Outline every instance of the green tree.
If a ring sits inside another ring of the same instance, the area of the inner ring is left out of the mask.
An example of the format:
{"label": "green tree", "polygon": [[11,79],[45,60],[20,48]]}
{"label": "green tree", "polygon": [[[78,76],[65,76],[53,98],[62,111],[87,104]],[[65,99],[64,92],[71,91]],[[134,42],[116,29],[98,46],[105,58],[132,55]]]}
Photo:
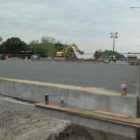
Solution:
{"label": "green tree", "polygon": [[37,40],[33,40],[33,42],[32,40],[28,46],[29,52],[30,50],[33,54],[37,54],[38,52],[39,41]]}
{"label": "green tree", "polygon": [[0,42],[4,41],[3,40],[1,36],[0,38]]}
{"label": "green tree", "polygon": [[98,59],[102,56],[102,53],[99,49],[99,51],[96,51],[94,55],[96,61]]}
{"label": "green tree", "polygon": [[46,43],[46,44],[50,43],[51,44],[55,44],[56,43],[56,39],[52,37],[48,36],[43,36],[41,39],[41,43]]}
{"label": "green tree", "polygon": [[17,37],[10,37],[12,38],[8,38],[6,41],[2,43],[1,48],[1,52],[3,53],[18,54],[22,51],[27,50],[27,44],[23,41],[19,40],[21,39]]}
{"label": "green tree", "polygon": [[125,56],[115,51],[114,54],[113,53],[113,51],[112,50],[108,50],[102,51],[98,50],[100,51],[96,51],[94,55],[94,56],[96,60],[100,58],[101,59],[109,59],[109,58],[111,55],[115,55],[117,60],[122,60],[126,57]]}

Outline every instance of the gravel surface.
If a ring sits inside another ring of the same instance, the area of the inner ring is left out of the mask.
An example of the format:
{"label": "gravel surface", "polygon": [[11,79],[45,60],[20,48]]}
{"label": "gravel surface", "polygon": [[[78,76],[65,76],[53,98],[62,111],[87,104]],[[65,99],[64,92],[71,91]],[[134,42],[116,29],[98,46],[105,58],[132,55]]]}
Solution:
{"label": "gravel surface", "polygon": [[61,121],[45,117],[38,114],[30,114],[26,112],[20,111],[15,111],[13,107],[12,106],[4,105],[4,104],[0,102],[0,140],[56,140],[60,133],[61,133],[68,127],[68,123],[64,122],[66,121]]}
{"label": "gravel surface", "polygon": [[[61,120],[50,118],[38,111],[33,109],[34,107],[31,105],[11,98],[3,97],[5,96],[0,96],[0,140],[95,140],[85,128],[80,126],[74,125],[72,124],[68,121]],[[30,108],[28,111],[28,107]]]}
{"label": "gravel surface", "polygon": [[[29,104],[9,98],[1,96],[0,97],[0,140],[104,140],[106,139],[111,140],[119,137],[120,136],[116,136],[113,134],[109,134],[105,132],[92,129],[72,124],[68,121],[59,120],[55,119],[49,118],[41,111],[38,112],[31,104]],[[120,137],[120,140],[121,139],[125,139],[127,138]]]}
{"label": "gravel surface", "polygon": [[46,82],[59,83],[71,85],[86,86],[92,87],[92,86],[96,87],[109,89],[120,92],[120,84],[123,80],[126,82],[127,86],[128,93],[136,93],[137,91],[138,79],[138,68],[137,66],[133,66],[121,64],[92,64],[80,63],[60,62],[32,61],[21,61],[23,60],[16,61],[12,61],[8,60],[10,61],[0,61],[0,77],[12,78],[19,79],[23,79],[41,81]]}

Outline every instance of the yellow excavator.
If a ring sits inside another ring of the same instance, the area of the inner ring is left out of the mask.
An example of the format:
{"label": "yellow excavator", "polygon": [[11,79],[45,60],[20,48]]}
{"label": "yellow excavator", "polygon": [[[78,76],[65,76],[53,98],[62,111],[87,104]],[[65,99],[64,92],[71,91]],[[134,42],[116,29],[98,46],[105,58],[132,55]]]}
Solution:
{"label": "yellow excavator", "polygon": [[59,48],[61,49],[57,50],[56,55],[56,57],[64,57],[64,48]]}
{"label": "yellow excavator", "polygon": [[64,57],[66,59],[76,59],[77,57],[75,53],[77,52],[82,55],[85,53],[79,49],[76,44],[71,44],[69,45],[68,45],[64,48],[60,50],[57,51],[56,54],[57,57]]}

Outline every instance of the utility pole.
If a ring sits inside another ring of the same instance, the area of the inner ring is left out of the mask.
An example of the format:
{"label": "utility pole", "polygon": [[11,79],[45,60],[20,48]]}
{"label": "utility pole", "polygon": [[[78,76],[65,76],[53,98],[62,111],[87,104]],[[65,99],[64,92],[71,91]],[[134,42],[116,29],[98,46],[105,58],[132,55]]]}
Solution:
{"label": "utility pole", "polygon": [[140,96],[140,52],[139,55],[138,66],[139,64],[138,68],[139,66],[138,71],[138,96]]}
{"label": "utility pole", "polygon": [[[138,66],[138,88],[137,101],[137,117],[140,117],[140,108],[139,110],[140,106],[140,54],[139,52]],[[140,138],[140,129],[137,129],[137,139],[139,140]],[[133,9],[140,9],[140,7],[138,6],[134,6],[136,7],[130,7],[131,11]]]}
{"label": "utility pole", "polygon": [[[139,54],[138,63],[138,95],[140,98],[140,53],[137,54]],[[140,6],[133,6],[128,8],[132,9],[130,10],[136,9],[140,9]]]}

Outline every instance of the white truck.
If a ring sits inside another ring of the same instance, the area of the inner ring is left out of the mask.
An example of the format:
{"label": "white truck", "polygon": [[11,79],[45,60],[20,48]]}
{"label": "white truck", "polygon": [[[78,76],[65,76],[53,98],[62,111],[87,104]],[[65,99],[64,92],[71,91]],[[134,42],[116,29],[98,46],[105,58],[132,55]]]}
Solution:
{"label": "white truck", "polygon": [[132,65],[137,65],[138,63],[138,59],[136,55],[128,55],[126,61],[128,63]]}

